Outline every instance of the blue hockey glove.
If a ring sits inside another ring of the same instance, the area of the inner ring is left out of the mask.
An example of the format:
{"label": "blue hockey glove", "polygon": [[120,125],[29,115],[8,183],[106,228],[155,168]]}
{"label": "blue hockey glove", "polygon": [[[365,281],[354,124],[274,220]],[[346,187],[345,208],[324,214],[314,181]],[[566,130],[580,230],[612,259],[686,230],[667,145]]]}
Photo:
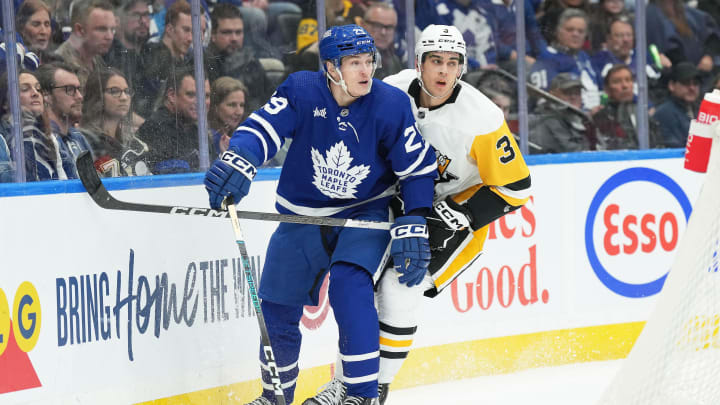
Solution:
{"label": "blue hockey glove", "polygon": [[227,196],[232,196],[236,203],[248,194],[251,181],[255,176],[257,171],[254,163],[238,154],[238,150],[228,149],[219,159],[215,160],[206,174],[204,183],[209,195],[210,206],[214,209],[220,209],[223,201]]}
{"label": "blue hockey glove", "polygon": [[427,271],[431,256],[428,238],[428,234],[425,217],[419,216],[404,216],[397,218],[390,231],[392,240],[391,245],[391,254],[393,258],[395,268],[402,274],[399,278],[400,283],[405,283],[409,288],[421,283]]}

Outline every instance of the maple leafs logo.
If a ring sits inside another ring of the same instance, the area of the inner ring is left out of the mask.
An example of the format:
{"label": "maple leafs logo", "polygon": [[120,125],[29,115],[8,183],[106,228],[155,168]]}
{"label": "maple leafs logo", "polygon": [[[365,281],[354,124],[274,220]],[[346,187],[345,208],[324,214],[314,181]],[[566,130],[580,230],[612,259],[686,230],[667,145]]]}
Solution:
{"label": "maple leafs logo", "polygon": [[357,188],[367,176],[370,172],[370,165],[365,165],[351,166],[353,159],[343,141],[340,141],[329,149],[324,156],[316,148],[311,148],[311,155],[314,169],[313,184],[321,193],[332,198],[341,199],[355,198]]}

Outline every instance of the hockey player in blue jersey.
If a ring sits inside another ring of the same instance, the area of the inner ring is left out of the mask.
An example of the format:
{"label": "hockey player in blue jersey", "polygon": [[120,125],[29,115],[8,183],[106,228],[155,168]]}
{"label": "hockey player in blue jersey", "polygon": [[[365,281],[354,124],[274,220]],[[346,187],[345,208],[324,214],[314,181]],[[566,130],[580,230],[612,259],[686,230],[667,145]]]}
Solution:
{"label": "hockey player in blue jersey", "polygon": [[[292,73],[278,88],[266,105],[252,114],[234,133],[227,152],[210,167],[205,179],[211,206],[217,209],[227,195],[238,201],[247,194],[256,167],[274,156],[286,137],[292,140],[278,183],[276,208],[282,213],[385,221],[389,219],[388,203],[398,184],[405,203],[404,216],[397,217],[391,231],[316,226],[281,223],[271,238],[259,286],[262,308],[287,403],[292,403],[299,368],[298,361],[301,342],[299,323],[304,305],[317,305],[320,282],[330,272],[329,297],[339,329],[339,347],[347,389],[346,405],[370,405],[378,403],[379,327],[373,292],[373,276],[381,266],[388,250],[403,277],[411,278],[426,272],[430,255],[425,217],[432,207],[434,180],[438,172],[434,151],[417,130],[408,98],[401,90],[372,78],[376,65],[376,51],[372,37],[358,25],[332,27],[321,38],[319,48],[324,64],[324,71]],[[262,396],[252,401],[251,405],[269,405],[275,402],[265,358],[261,351],[260,357],[263,386]]]}

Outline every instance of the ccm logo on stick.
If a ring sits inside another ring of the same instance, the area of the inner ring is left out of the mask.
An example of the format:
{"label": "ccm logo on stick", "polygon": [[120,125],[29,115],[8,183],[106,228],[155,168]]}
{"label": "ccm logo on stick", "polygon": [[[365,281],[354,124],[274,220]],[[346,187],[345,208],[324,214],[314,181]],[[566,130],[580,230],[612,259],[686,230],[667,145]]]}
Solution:
{"label": "ccm logo on stick", "polygon": [[[638,167],[622,170],[612,176],[601,185],[590,204],[585,225],[585,245],[588,260],[596,276],[607,288],[619,295],[631,298],[647,297],[658,293],[662,288],[669,269],[643,268],[632,262],[636,257],[644,261],[651,257],[641,255],[652,255],[657,259],[656,255],[674,251],[677,245],[681,226],[689,219],[692,208],[691,204],[682,188],[671,178],[662,172],[649,168]],[[631,186],[614,193],[610,203],[604,203],[610,194],[628,183],[633,183]],[[638,193],[638,188],[647,190],[646,198],[639,200],[635,197]],[[633,272],[623,271],[628,268],[634,268]],[[632,281],[620,280],[624,276]],[[599,232],[595,234],[596,222]],[[617,204],[612,199],[618,199]]]}

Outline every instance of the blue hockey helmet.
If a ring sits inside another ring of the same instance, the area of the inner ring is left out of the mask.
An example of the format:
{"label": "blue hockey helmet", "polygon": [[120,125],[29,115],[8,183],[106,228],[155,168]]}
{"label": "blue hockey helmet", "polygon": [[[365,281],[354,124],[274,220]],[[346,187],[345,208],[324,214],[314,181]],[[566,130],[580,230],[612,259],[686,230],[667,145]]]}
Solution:
{"label": "blue hockey helmet", "polygon": [[336,66],[340,67],[340,62],[343,57],[365,53],[371,53],[376,61],[376,49],[374,40],[370,34],[363,28],[354,24],[330,27],[323,35],[320,41],[319,48],[320,56],[323,61],[330,61]]}

